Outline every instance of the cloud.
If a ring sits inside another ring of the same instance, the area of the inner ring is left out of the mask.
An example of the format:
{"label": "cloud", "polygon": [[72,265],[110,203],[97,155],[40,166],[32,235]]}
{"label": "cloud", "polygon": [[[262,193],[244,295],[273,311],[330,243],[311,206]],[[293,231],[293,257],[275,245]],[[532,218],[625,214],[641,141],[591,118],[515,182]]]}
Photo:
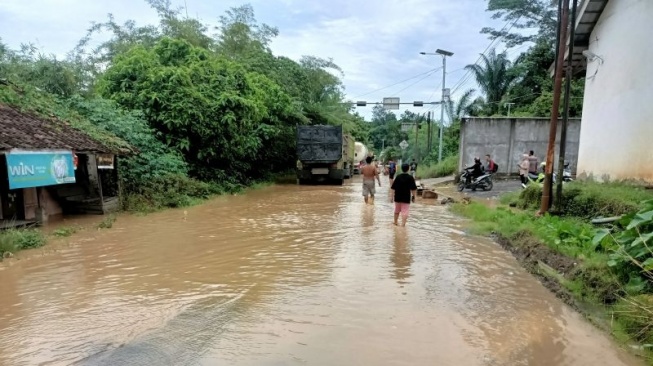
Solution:
{"label": "cloud", "polygon": [[[447,60],[447,86],[453,86],[465,73],[461,70],[466,64],[473,63],[490,41],[478,31],[485,26],[498,24],[485,11],[485,2],[477,0],[378,0],[372,4],[362,0],[253,0],[253,4],[258,21],[276,26],[280,29],[280,36],[271,43],[274,53],[298,60],[303,55],[312,55],[324,58],[332,58],[344,71],[344,83],[348,97],[354,99],[359,96],[370,102],[380,101],[387,96],[399,96],[403,102],[440,100],[441,71],[430,73],[378,92],[370,92],[441,66],[441,57],[419,55],[420,50],[432,52],[438,48],[451,50],[455,55]],[[74,0],[1,0],[0,5],[0,34],[11,47],[18,47],[21,42],[34,42],[45,52],[62,56],[72,49],[93,21],[104,21],[109,12],[121,23],[132,18],[140,25],[158,23],[158,17],[145,1],[130,0],[98,1]],[[237,0],[226,0],[219,2],[200,0],[186,0],[189,15],[213,25],[226,9],[245,3]],[[173,0],[173,6],[184,6],[184,0]],[[359,110],[364,115],[370,116],[371,108]],[[409,108],[416,112],[425,112],[428,108]]]}
{"label": "cloud", "polygon": [[[281,34],[272,44],[273,52],[297,59],[306,54],[332,59],[343,69],[347,96],[354,99],[360,95],[366,94],[364,99],[370,102],[376,102],[387,96],[399,96],[403,102],[439,100],[442,74],[440,70],[375,93],[367,94],[380,88],[439,67],[442,61],[440,57],[419,55],[420,51],[432,52],[437,48],[448,49],[456,54],[448,60],[448,86],[455,84],[465,73],[460,71],[466,64],[473,63],[489,42],[484,35],[478,34],[481,27],[493,24],[482,3],[476,0],[441,1],[423,0],[412,0],[400,2],[384,0],[375,2],[372,7],[361,1],[337,1],[329,3],[321,2],[322,8],[309,10],[299,16],[313,16],[314,22],[303,27],[280,26]],[[370,115],[371,107],[360,111],[365,115]],[[428,109],[408,108],[422,113]]]}

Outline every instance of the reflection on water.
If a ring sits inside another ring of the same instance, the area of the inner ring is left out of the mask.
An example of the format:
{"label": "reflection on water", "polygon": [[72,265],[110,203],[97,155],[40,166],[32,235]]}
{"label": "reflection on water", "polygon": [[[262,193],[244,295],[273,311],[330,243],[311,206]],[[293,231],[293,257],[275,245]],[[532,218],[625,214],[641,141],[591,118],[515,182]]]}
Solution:
{"label": "reflection on water", "polygon": [[0,268],[0,365],[289,365],[635,365],[640,364],[562,303],[517,265],[512,257],[490,241],[461,234],[460,222],[441,206],[415,203],[406,229],[392,226],[392,206],[387,199],[387,186],[380,188],[374,205],[364,206],[359,182],[339,187],[277,186],[238,196],[222,197],[201,206],[140,217],[121,216],[111,230],[83,232],[73,237],[73,244],[46,256],[20,261]]}
{"label": "reflection on water", "polygon": [[393,278],[396,279],[399,284],[405,284],[407,279],[411,276],[411,272],[412,256],[408,247],[408,232],[406,228],[396,227],[393,234],[394,240],[394,248],[392,257],[393,269]]}

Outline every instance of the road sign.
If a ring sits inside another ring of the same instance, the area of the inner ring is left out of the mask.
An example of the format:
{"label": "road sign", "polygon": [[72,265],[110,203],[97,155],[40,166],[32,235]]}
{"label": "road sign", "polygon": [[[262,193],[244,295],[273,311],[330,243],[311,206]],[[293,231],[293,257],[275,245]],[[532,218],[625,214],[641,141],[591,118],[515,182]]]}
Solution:
{"label": "road sign", "polygon": [[400,100],[400,98],[396,97],[385,97],[387,98],[383,98],[383,106],[386,110],[387,109],[399,110]]}
{"label": "road sign", "polygon": [[407,141],[405,140],[403,140],[399,145],[403,151],[404,150],[409,146],[409,145]]}
{"label": "road sign", "polygon": [[407,132],[411,130],[416,125],[413,123],[402,123],[401,126],[401,131],[403,132]]}

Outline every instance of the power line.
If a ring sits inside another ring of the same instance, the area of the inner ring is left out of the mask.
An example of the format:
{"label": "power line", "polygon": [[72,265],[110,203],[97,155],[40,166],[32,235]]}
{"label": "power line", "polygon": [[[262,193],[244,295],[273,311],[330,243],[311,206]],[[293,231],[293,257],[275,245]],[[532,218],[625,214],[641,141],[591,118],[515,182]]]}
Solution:
{"label": "power line", "polygon": [[[455,85],[451,90],[450,96],[452,95],[463,85],[468,81],[472,74],[471,71],[468,70],[462,78]],[[485,53],[493,47],[496,42],[500,41],[503,37],[498,37],[491,41],[490,43],[486,48],[480,55],[474,64],[476,65],[485,55]],[[515,24],[521,19],[521,16],[517,18],[511,23],[506,23],[501,31],[506,31],[506,32],[510,31]]]}
{"label": "power line", "polygon": [[378,89],[372,91],[364,94],[362,94],[352,98],[352,99],[356,99],[371,94],[378,92],[403,83],[419,77],[439,70],[441,69],[441,67],[437,67],[439,68],[432,69],[409,78],[395,83]]}
{"label": "power line", "polygon": [[[403,91],[421,82],[438,71],[438,69],[434,69],[436,70],[433,70],[422,78],[413,83],[398,91],[393,94],[396,95],[397,95]],[[430,99],[431,98],[427,99],[430,100]]]}

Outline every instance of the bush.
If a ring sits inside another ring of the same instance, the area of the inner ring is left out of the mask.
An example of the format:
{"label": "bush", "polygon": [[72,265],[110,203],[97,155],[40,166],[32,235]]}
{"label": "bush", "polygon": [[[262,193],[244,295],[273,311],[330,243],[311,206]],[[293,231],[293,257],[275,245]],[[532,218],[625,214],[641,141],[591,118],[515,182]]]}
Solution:
{"label": "bush", "polygon": [[632,335],[635,340],[650,347],[653,342],[653,296],[649,295],[641,295],[633,297],[624,298],[615,306],[614,311],[615,316],[618,320],[621,326],[627,333]]}
{"label": "bush", "polygon": [[127,193],[133,192],[138,187],[158,177],[175,174],[185,175],[189,172],[187,165],[180,154],[174,150],[169,148],[156,137],[156,131],[150,127],[140,112],[123,110],[113,101],[97,97],[90,99],[85,99],[79,96],[73,96],[66,101],[70,109],[76,111],[87,119],[94,125],[113,134],[126,141],[138,150],[137,154],[119,158],[120,175]]}
{"label": "bush", "polygon": [[11,229],[0,232],[0,253],[9,252],[13,252],[25,249],[41,247],[46,243],[46,238],[41,231],[33,229]]}
{"label": "bush", "polygon": [[418,165],[417,172],[417,176],[423,179],[430,178],[443,177],[451,175],[455,173],[458,167],[459,160],[458,155],[453,155],[455,156],[450,156],[442,160],[441,162],[430,165]]}
{"label": "bush", "polygon": [[234,185],[226,184],[220,185],[213,183],[202,182],[192,178],[177,174],[153,178],[139,187],[135,191],[128,194],[125,200],[125,208],[130,211],[146,212],[150,212],[166,208],[172,208],[183,207],[191,205],[197,201],[207,199],[214,195],[225,193],[230,193],[238,191],[241,187]]}
{"label": "bush", "polygon": [[59,237],[67,237],[77,232],[77,229],[74,227],[62,227],[55,230],[54,229],[53,235]]}
{"label": "bush", "polygon": [[[562,215],[588,219],[599,217],[607,217],[623,215],[632,212],[637,211],[645,200],[653,199],[653,194],[641,187],[618,183],[573,182],[563,184],[563,202],[560,211]],[[537,185],[529,185],[520,195],[517,206],[523,209],[539,209],[542,195],[542,188]]]}
{"label": "bush", "polygon": [[105,229],[112,228],[113,224],[116,220],[117,219],[115,215],[110,215],[106,217],[97,225],[98,230],[99,229]]}

